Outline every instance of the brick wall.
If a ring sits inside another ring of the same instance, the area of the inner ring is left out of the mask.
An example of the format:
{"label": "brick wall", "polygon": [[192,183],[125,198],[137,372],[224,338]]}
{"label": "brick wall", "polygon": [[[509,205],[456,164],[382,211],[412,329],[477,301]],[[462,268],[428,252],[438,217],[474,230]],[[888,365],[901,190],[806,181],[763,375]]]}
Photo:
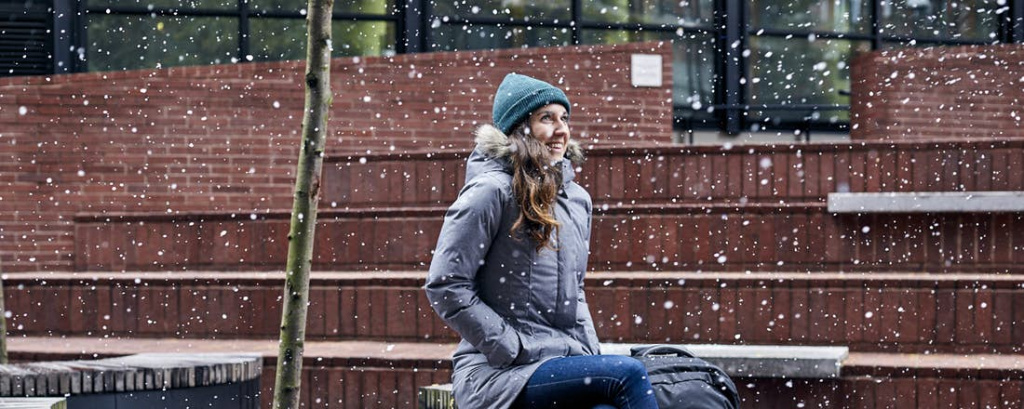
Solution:
{"label": "brick wall", "polygon": [[1024,138],[1024,111],[1021,107],[1024,101],[1024,44],[1005,45],[914,48],[875,52],[862,55],[852,60],[851,138],[855,140],[923,140],[952,139],[961,140],[986,138],[1013,139]]}
{"label": "brick wall", "polygon": [[[290,208],[294,164],[303,103],[302,64],[295,62],[266,63],[176,68],[164,70],[116,72],[0,79],[0,258],[6,271],[69,270],[74,260],[72,219],[76,213],[151,212],[174,214],[202,211],[246,213]],[[470,147],[472,127],[490,119],[490,98],[504,74],[513,70],[559,83],[574,101],[574,135],[583,141],[600,144],[625,144],[671,139],[671,48],[668,43],[654,42],[619,45],[403,55],[387,58],[345,58],[332,61],[333,106],[327,147],[331,157],[354,152]],[[663,55],[664,87],[636,89],[629,84],[630,54],[655,53]]]}

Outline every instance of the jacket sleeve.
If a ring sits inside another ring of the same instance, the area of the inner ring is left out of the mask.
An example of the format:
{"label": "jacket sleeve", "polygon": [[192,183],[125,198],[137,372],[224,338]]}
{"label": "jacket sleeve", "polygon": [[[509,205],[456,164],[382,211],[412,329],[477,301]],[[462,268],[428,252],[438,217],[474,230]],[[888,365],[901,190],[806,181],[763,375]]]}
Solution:
{"label": "jacket sleeve", "polygon": [[497,368],[507,367],[514,361],[521,348],[521,341],[517,332],[504,319],[478,297],[476,278],[477,271],[482,264],[501,223],[503,196],[500,184],[485,176],[470,181],[446,214],[430,267],[425,287],[427,297],[433,309],[445,322],[486,357],[490,365]]}
{"label": "jacket sleeve", "polygon": [[[578,295],[579,293],[577,317],[581,321],[588,339],[590,352],[595,355],[600,355],[600,346],[592,316],[586,298],[584,283],[585,274],[580,277],[578,284]],[[584,247],[587,251],[588,259],[590,252],[590,244],[592,224],[592,202],[588,196],[586,205],[587,214],[586,227],[584,237]]]}

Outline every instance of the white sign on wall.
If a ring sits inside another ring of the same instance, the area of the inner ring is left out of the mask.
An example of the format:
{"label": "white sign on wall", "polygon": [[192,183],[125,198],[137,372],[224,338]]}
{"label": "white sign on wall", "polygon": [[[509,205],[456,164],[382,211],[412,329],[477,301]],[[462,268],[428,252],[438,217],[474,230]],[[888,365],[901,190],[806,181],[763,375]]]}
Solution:
{"label": "white sign on wall", "polygon": [[633,86],[638,87],[662,87],[662,56],[658,54],[631,54],[631,81]]}

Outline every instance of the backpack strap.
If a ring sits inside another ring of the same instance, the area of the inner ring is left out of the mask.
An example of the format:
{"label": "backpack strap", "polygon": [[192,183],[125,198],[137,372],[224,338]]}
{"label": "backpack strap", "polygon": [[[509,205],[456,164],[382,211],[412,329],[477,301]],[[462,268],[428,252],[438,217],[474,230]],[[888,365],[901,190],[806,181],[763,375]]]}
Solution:
{"label": "backpack strap", "polygon": [[686,348],[679,345],[655,344],[649,345],[638,345],[631,347],[630,352],[632,357],[641,357],[653,355],[673,355],[678,357],[691,358],[696,358],[696,356]]}

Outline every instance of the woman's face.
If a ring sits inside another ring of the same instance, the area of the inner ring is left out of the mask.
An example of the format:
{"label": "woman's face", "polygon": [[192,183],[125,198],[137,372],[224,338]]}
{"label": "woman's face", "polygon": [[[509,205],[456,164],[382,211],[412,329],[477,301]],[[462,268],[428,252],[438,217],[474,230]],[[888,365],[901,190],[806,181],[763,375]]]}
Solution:
{"label": "woman's face", "polygon": [[542,107],[532,112],[529,118],[529,131],[532,136],[548,148],[550,156],[553,160],[558,160],[563,158],[570,138],[570,133],[568,121],[569,119],[565,107],[560,104],[554,103]]}

